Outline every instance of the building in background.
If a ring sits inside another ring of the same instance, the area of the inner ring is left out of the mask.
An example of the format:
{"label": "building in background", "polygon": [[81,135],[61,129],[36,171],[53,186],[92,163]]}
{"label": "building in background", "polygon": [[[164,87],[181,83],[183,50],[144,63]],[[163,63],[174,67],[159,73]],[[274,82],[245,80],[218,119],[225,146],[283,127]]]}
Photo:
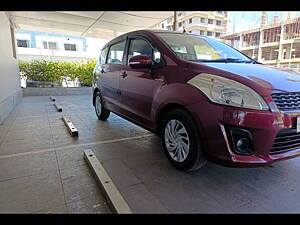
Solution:
{"label": "building in background", "polygon": [[[19,72],[18,61],[16,57],[15,34],[15,26],[10,20],[6,13],[0,11],[0,52],[1,50],[0,59],[0,125],[4,125],[2,123],[4,120],[21,100],[23,94],[22,90],[20,86],[20,79]],[[4,126],[0,127],[0,138],[3,131]]]}
{"label": "building in background", "polygon": [[[225,34],[227,30],[228,20],[228,15],[227,11],[177,11],[176,18],[176,31],[181,31],[185,30],[188,33],[198,34],[208,36],[215,38],[219,38],[223,34]],[[149,27],[149,29],[173,30],[174,16],[172,16],[167,19],[153,26]]]}
{"label": "building in background", "polygon": [[92,59],[94,59],[98,57],[101,49],[108,40],[81,37],[77,36],[66,35],[49,32],[43,32],[23,30],[19,30],[16,32],[17,56],[18,60],[26,61],[46,59],[50,60],[59,61],[72,61],[76,62],[81,61],[86,61]]}
{"label": "building in background", "polygon": [[261,25],[259,28],[248,30],[238,33],[222,35],[220,39],[249,56],[262,63],[279,67],[291,68],[296,71],[300,72],[300,17],[296,18],[296,13],[285,12],[280,22],[278,16],[274,16],[272,20],[267,24],[267,15],[264,11],[261,16]]}
{"label": "building in background", "polygon": [[[108,40],[93,38],[88,38],[77,36],[66,35],[49,32],[43,32],[23,30],[18,30],[15,37],[16,39],[16,53],[17,59],[22,61],[43,60],[59,61],[72,62],[80,62],[98,58],[102,48]],[[66,78],[62,82],[62,87],[79,87],[79,81],[73,82],[70,78]],[[21,87],[25,88],[28,85],[26,77],[21,77]]]}

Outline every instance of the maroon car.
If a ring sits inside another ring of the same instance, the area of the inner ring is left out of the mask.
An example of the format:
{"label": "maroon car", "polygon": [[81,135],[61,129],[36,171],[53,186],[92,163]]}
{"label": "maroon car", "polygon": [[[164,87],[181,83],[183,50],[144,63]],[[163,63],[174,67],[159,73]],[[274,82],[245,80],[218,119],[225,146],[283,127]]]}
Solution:
{"label": "maroon car", "polygon": [[286,159],[300,155],[300,77],[298,73],[281,69],[276,69],[257,62],[231,47],[219,41],[202,36],[175,32],[163,31],[141,30],[128,33],[120,36],[107,43],[103,48],[94,72],[93,103],[97,115],[100,120],[105,120],[109,117],[110,111],[140,126],[161,136],[163,147],[168,159],[176,168],[188,171],[200,168],[209,160],[228,166],[241,167],[264,166],[278,160]]}

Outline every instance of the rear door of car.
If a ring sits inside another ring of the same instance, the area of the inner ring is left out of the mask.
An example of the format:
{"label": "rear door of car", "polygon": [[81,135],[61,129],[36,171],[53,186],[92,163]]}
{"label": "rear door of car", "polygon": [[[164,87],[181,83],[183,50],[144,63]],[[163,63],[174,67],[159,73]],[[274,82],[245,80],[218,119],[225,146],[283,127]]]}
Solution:
{"label": "rear door of car", "polygon": [[120,85],[119,80],[120,82],[120,75],[121,71],[124,67],[124,55],[126,43],[126,39],[121,40],[110,45],[108,51],[106,59],[104,64],[100,64],[100,73],[98,87],[100,87],[102,96],[108,109],[115,112],[120,112],[120,106],[119,108],[121,97],[120,99],[121,94]]}

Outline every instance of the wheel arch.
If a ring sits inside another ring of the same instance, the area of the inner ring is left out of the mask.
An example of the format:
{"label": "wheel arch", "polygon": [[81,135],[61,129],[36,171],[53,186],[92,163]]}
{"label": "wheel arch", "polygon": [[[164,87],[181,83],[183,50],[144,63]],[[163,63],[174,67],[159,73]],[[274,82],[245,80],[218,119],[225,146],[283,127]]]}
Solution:
{"label": "wheel arch", "polygon": [[174,83],[165,86],[161,88],[159,92],[157,92],[154,98],[155,99],[153,119],[155,119],[156,130],[160,131],[162,121],[165,115],[172,110],[178,108],[184,109],[186,111],[191,115],[194,120],[196,120],[194,113],[189,110],[189,106],[190,106],[201,101],[206,101],[206,97],[199,90],[192,86],[187,84],[181,83]]}
{"label": "wheel arch", "polygon": [[162,122],[164,117],[171,111],[175,109],[183,109],[189,113],[192,116],[191,112],[185,107],[185,105],[179,103],[171,102],[172,103],[168,103],[161,107],[156,116],[156,128],[158,133],[160,133],[161,129]]}

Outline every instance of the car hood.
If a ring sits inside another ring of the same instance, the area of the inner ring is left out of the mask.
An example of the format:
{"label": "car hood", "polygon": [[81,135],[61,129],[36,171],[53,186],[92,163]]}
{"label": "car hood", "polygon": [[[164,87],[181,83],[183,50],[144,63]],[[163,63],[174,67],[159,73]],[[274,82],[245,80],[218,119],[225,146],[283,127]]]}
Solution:
{"label": "car hood", "polygon": [[205,65],[218,69],[232,73],[249,79],[259,85],[274,92],[300,92],[300,73],[291,70],[280,68],[276,68],[269,66],[261,64],[239,63],[205,63]]}

